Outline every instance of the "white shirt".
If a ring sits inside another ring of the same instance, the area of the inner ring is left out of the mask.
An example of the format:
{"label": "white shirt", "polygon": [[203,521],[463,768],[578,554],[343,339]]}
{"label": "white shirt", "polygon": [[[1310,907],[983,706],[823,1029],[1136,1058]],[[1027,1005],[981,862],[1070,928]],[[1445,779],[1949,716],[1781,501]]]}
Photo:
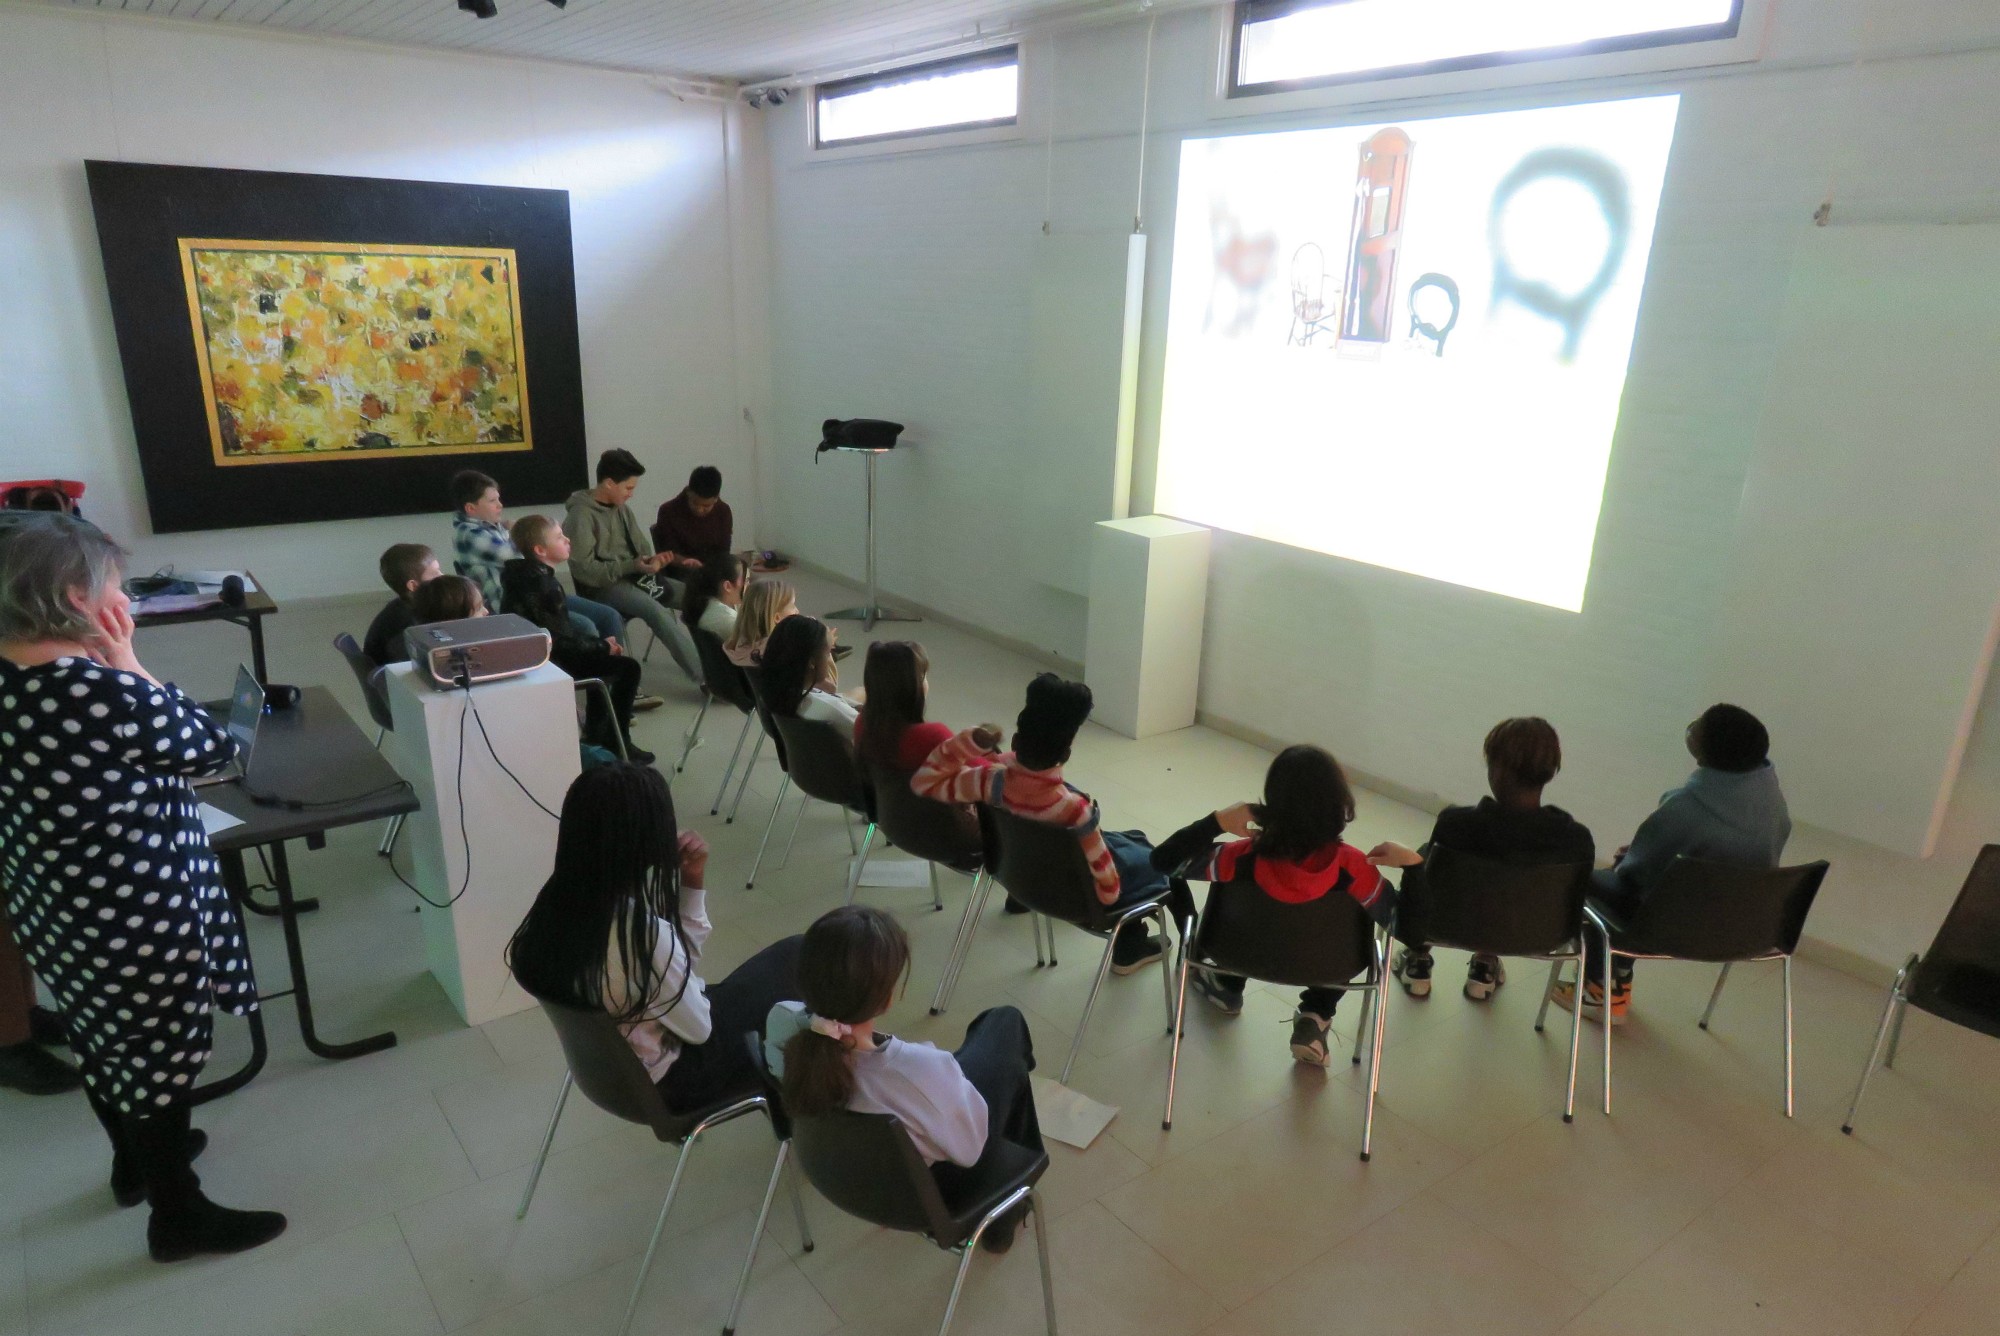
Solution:
{"label": "white shirt", "polygon": [[725,641],[735,626],[738,610],[717,599],[711,599],[704,608],[697,622],[697,627]]}
{"label": "white shirt", "polygon": [[[847,1107],[855,1112],[892,1115],[903,1125],[927,1165],[946,1160],[968,1168],[979,1160],[988,1138],[989,1110],[982,1096],[967,1078],[954,1056],[927,1043],[911,1043],[878,1033],[876,1047],[853,1050],[848,1056],[856,1087]],[[780,1002],[772,1008],[766,1023],[766,1060],[774,1075],[782,1078],[782,1051],[791,1036],[808,1027],[806,1008],[795,1002]]]}
{"label": "white shirt", "polygon": [[[681,925],[694,954],[688,959],[669,923],[656,920],[658,934],[653,955],[659,985],[644,1016],[619,1027],[655,1083],[670,1069],[684,1043],[706,1043],[712,1032],[711,1014],[703,980],[695,972],[712,925],[706,913],[704,888],[681,886]],[[630,992],[620,964],[618,942],[609,941],[606,980],[608,1000],[621,1004]],[[622,1004],[609,1009],[623,1010]]]}
{"label": "white shirt", "polygon": [[854,724],[859,712],[856,706],[841,696],[815,688],[803,698],[797,712],[799,718],[834,724],[851,743],[853,738]]}

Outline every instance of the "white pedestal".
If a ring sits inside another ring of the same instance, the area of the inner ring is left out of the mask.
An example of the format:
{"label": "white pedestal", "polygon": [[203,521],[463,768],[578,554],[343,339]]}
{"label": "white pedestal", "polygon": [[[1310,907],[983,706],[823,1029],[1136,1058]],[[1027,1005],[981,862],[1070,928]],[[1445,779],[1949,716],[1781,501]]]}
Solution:
{"label": "white pedestal", "polygon": [[1085,677],[1095,696],[1094,718],[1104,726],[1138,739],[1191,726],[1196,712],[1211,535],[1209,529],[1158,515],[1100,522],[1093,526]]}
{"label": "white pedestal", "polygon": [[[407,664],[389,668],[387,686],[395,727],[383,743],[394,767],[416,787],[422,808],[408,817],[399,842],[411,850],[415,885],[440,905],[465,891],[450,908],[420,907],[429,968],[468,1024],[476,1025],[535,1005],[513,982],[504,962],[504,949],[553,867],[558,823],[535,806],[495,760],[494,752],[541,804],[556,813],[581,766],[572,678],[550,664],[518,677],[477,686],[471,692],[435,690]],[[469,705],[476,708],[478,718],[463,718]],[[471,850],[469,882],[466,846]]]}

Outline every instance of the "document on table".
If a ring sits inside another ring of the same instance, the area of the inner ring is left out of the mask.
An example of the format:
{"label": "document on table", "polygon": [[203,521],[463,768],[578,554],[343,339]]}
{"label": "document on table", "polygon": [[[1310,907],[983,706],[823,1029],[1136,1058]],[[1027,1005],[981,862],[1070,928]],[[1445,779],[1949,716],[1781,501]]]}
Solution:
{"label": "document on table", "polygon": [[242,820],[207,803],[202,803],[198,812],[206,833],[211,836],[244,824]]}

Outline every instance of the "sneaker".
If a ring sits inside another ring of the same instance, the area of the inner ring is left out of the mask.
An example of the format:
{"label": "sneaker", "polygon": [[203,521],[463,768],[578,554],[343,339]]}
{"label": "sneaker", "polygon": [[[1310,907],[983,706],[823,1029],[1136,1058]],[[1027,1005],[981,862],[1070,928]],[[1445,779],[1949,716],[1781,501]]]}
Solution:
{"label": "sneaker", "polygon": [[1297,1011],[1294,1016],[1290,1048],[1295,1061],[1325,1067],[1330,1066],[1330,1054],[1328,1042],[1331,1021],[1305,1011]]}
{"label": "sneaker", "polygon": [[1476,1001],[1489,1000],[1500,985],[1505,984],[1506,978],[1503,964],[1497,956],[1476,954],[1469,964],[1463,991],[1466,998]]}
{"label": "sneaker", "polygon": [[29,1095],[54,1095],[76,1090],[82,1085],[82,1077],[76,1068],[51,1054],[31,1040],[0,1049],[0,1088],[11,1088]]}
{"label": "sneaker", "polygon": [[1118,933],[1113,950],[1112,973],[1122,976],[1129,975],[1164,959],[1165,946],[1161,938],[1135,927]]}
{"label": "sneaker", "polygon": [[667,701],[662,697],[645,692],[640,692],[635,695],[632,708],[636,712],[650,711],[663,707]]}
{"label": "sneaker", "polygon": [[1407,995],[1416,998],[1425,998],[1430,994],[1433,959],[1429,951],[1404,948],[1399,954],[1393,969]]}
{"label": "sneaker", "polygon": [[1212,973],[1206,970],[1192,970],[1190,982],[1196,993],[1225,1015],[1232,1017],[1240,1015],[1243,1008],[1244,994],[1241,990],[1231,991],[1223,988]]}
{"label": "sneaker", "polygon": [[649,766],[654,765],[657,759],[654,753],[628,744],[627,753],[627,758],[631,763],[643,766]]}
{"label": "sneaker", "polygon": [[[1611,1008],[1611,1023],[1615,1026],[1625,1024],[1630,1007],[1631,987],[1629,981],[1614,980]],[[1604,1010],[1601,984],[1593,982],[1586,985],[1583,998],[1582,1013],[1585,1019],[1601,1022]],[[1576,1006],[1575,984],[1565,982],[1558,985],[1551,999],[1558,1006],[1566,1010],[1574,1010]]]}

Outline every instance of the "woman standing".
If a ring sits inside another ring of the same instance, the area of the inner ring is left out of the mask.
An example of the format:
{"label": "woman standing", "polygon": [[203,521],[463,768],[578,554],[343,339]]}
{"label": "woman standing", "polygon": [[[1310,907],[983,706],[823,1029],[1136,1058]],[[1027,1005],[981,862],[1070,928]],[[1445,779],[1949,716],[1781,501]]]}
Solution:
{"label": "woman standing", "polygon": [[175,687],[158,682],[134,657],[129,602],[121,587],[123,551],[93,527],[67,516],[36,514],[0,526],[0,756],[0,886],[18,943],[68,1019],[90,1102],[113,1145],[112,1188],[121,1206],[149,1200],[148,1251],[159,1262],[253,1248],[281,1234],[287,1223],[279,1213],[228,1210],[206,1199],[191,1165],[206,1139],[190,1129],[190,1094],[210,1052],[213,1008],[244,1015],[256,1007],[255,986],[238,913],[228,901],[187,779],[219,771],[236,751],[231,735]]}

